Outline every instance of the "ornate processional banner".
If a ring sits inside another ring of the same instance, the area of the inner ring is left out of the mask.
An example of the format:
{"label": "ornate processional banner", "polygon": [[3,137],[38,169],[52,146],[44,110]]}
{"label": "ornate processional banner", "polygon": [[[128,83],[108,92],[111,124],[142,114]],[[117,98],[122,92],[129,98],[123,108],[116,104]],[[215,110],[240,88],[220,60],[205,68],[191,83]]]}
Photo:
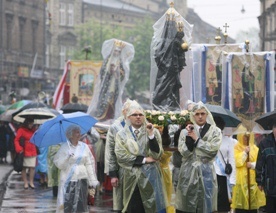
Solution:
{"label": "ornate processional banner", "polygon": [[222,93],[222,70],[223,66],[222,55],[231,52],[240,52],[245,51],[244,47],[244,43],[239,44],[223,44],[215,45],[217,44],[204,45],[201,49],[201,60],[202,58],[201,65],[201,72],[202,70],[201,76],[202,78],[201,99],[203,103],[207,103],[215,105],[221,105]]}
{"label": "ornate processional banner", "polygon": [[248,130],[252,130],[254,123],[253,121],[263,113],[273,111],[274,107],[274,54],[273,52],[261,52],[257,53],[229,53],[227,57],[227,63],[225,73],[225,80],[224,107],[229,109],[235,113],[241,120],[243,124]]}
{"label": "ornate processional banner", "polygon": [[95,81],[96,80],[100,70],[102,63],[103,62],[83,61],[71,61],[70,64],[70,101],[74,93],[78,98],[80,103],[85,104],[89,106],[91,102],[93,96]]}

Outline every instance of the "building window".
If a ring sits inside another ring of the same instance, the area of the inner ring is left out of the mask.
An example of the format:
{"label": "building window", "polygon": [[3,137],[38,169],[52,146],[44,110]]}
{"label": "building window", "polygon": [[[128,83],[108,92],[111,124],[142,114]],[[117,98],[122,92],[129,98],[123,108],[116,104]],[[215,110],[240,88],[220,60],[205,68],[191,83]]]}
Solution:
{"label": "building window", "polygon": [[32,20],[32,32],[33,44],[33,48],[32,50],[34,55],[36,54],[37,50],[37,35],[38,21],[36,20]]}
{"label": "building window", "polygon": [[48,69],[50,66],[50,46],[48,45],[46,45],[45,60],[45,65]]}
{"label": "building window", "polygon": [[10,50],[12,49],[12,31],[13,23],[12,25],[13,19],[13,15],[11,14],[6,14],[6,18],[7,34],[7,39],[6,43],[7,45],[7,49]]}
{"label": "building window", "polygon": [[66,58],[66,47],[62,45],[60,47],[60,54],[59,52],[60,58],[60,69],[63,69]]}
{"label": "building window", "polygon": [[72,4],[68,4],[68,26],[74,26],[74,5]]}
{"label": "building window", "polygon": [[26,18],[22,17],[19,17],[19,47],[21,52],[24,52],[24,44],[25,32],[24,28],[25,29]]}
{"label": "building window", "polygon": [[60,3],[59,16],[60,16],[59,19],[59,24],[63,26],[67,25],[66,24],[66,15],[65,10],[66,12],[66,7],[65,3]]}

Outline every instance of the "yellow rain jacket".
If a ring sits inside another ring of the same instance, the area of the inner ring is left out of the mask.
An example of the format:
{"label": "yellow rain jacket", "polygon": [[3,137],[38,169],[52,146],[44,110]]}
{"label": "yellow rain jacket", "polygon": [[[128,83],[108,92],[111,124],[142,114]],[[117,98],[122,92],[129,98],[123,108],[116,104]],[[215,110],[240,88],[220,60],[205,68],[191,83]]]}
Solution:
{"label": "yellow rain jacket", "polygon": [[165,186],[165,190],[167,194],[167,197],[169,205],[166,210],[166,213],[174,213],[175,211],[174,207],[171,204],[172,192],[173,188],[172,183],[172,176],[169,165],[171,156],[172,156],[172,152],[168,151],[164,151],[163,155],[161,156],[160,163],[161,170],[163,177],[164,184]]}
{"label": "yellow rain jacket", "polygon": [[[246,165],[247,163],[248,154],[244,151],[247,145],[243,144],[244,138],[244,134],[239,134],[237,140],[238,138],[238,142],[234,148],[234,154],[236,165],[236,184],[233,191],[232,208],[236,209],[242,209],[249,210],[249,198],[250,200],[250,210],[258,209],[260,206],[264,206],[266,201],[265,200],[265,193],[260,191],[255,180],[255,167],[257,159],[258,151],[258,147],[254,143],[254,134],[252,133],[250,134],[249,145],[250,149],[249,156],[249,161],[252,165],[249,170]],[[248,190],[250,184],[250,194],[248,197]]]}

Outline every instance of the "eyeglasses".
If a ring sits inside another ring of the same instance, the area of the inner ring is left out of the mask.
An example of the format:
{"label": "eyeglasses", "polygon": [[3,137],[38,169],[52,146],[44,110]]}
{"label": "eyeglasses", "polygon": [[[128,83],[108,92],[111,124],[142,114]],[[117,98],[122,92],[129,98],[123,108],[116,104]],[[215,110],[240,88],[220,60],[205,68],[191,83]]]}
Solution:
{"label": "eyeglasses", "polygon": [[204,112],[200,112],[202,113],[195,113],[195,116],[201,116],[199,115],[204,116],[207,114]]}
{"label": "eyeglasses", "polygon": [[145,115],[141,114],[135,114],[137,113],[130,115],[136,117],[139,116],[141,117]]}

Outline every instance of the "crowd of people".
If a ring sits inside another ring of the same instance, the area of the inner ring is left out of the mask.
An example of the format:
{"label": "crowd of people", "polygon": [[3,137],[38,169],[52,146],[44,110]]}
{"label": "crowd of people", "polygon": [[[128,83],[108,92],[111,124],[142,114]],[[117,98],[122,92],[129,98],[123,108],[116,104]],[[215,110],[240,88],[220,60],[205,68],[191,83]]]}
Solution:
{"label": "crowd of people", "polygon": [[[33,189],[38,186],[34,184],[35,174],[39,174],[39,185],[53,188],[53,197],[57,197],[57,212],[88,212],[88,194],[94,197],[97,189],[104,193],[108,190],[113,196],[113,212],[139,213],[166,212],[170,213],[193,212],[229,212],[233,210],[237,213],[244,212],[257,213],[260,207],[266,207],[266,212],[275,212],[276,181],[274,174],[276,121],[273,127],[273,132],[266,137],[257,144],[253,133],[246,132],[238,134],[235,140],[225,129],[225,122],[221,117],[213,116],[206,106],[201,102],[192,104],[187,108],[190,114],[190,121],[185,124],[174,129],[174,145],[179,148],[173,152],[163,150],[161,133],[146,119],[144,110],[138,102],[128,99],[123,105],[121,114],[106,131],[106,135],[102,137],[94,127],[89,134],[81,135],[80,127],[76,125],[69,126],[66,130],[66,140],[59,144],[39,149],[29,141],[37,127],[32,119],[25,119],[24,123],[17,129],[13,142],[14,149],[16,153],[24,152],[23,168],[21,173],[24,184],[24,189]],[[6,154],[2,151],[1,159],[4,164]],[[110,183],[111,188],[104,184],[107,179]],[[6,142],[10,137],[5,137]]]}

